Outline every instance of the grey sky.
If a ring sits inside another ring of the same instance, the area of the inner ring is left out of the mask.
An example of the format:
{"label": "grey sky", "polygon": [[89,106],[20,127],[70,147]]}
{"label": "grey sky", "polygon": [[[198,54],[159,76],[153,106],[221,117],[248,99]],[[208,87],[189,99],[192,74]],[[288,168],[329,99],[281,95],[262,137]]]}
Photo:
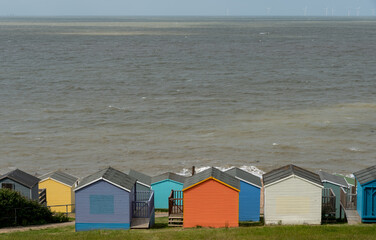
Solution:
{"label": "grey sky", "polygon": [[244,16],[263,15],[322,16],[326,15],[345,16],[349,15],[354,16],[370,16],[375,15],[376,4],[376,0],[189,0],[115,0],[0,0],[0,16],[36,16],[87,15],[109,15],[126,16],[149,15],[163,16],[176,15],[194,15],[221,16],[225,15],[236,16],[242,15]]}

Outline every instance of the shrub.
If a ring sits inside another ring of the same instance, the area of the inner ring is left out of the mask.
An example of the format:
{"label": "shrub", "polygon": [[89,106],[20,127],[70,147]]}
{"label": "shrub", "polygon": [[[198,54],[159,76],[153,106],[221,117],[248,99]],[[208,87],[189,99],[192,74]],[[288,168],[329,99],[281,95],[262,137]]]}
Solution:
{"label": "shrub", "polygon": [[33,200],[30,200],[20,195],[17,191],[13,191],[8,189],[0,189],[0,227],[20,226],[33,225],[43,224],[50,223],[63,222],[68,221],[67,217],[63,215],[55,215],[45,206],[41,205],[37,202]]}

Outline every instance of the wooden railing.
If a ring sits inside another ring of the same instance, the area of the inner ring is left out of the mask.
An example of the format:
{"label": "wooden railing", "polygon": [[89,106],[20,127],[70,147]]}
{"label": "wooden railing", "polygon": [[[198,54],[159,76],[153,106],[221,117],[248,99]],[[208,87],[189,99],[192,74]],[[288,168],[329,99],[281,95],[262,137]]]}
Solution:
{"label": "wooden railing", "polygon": [[[67,215],[65,216],[69,216],[70,213],[74,213],[75,211],[75,204],[66,204],[62,205],[51,205],[47,206],[51,211],[55,212],[56,210],[60,210],[56,212],[61,212],[65,214]],[[64,209],[66,210],[63,210]]]}
{"label": "wooden railing", "polygon": [[322,194],[322,214],[327,215],[331,215],[336,213],[336,197],[332,189],[328,188],[324,188]]}
{"label": "wooden railing", "polygon": [[357,194],[355,193],[346,193],[343,188],[341,188],[340,193],[340,202],[343,208],[347,210],[356,210],[357,208]]}
{"label": "wooden railing", "polygon": [[46,205],[47,204],[46,197],[46,190],[45,188],[43,189],[39,189],[39,203],[43,205]]}
{"label": "wooden railing", "polygon": [[183,214],[183,191],[178,191],[172,190],[170,195],[169,198],[169,215],[174,214]]}
{"label": "wooden railing", "polygon": [[[146,192],[137,192],[136,195],[136,199],[143,199],[141,200],[133,201],[132,204],[132,217],[137,218],[151,218],[154,210],[154,191],[148,191]],[[146,198],[146,197],[148,193],[148,198]]]}

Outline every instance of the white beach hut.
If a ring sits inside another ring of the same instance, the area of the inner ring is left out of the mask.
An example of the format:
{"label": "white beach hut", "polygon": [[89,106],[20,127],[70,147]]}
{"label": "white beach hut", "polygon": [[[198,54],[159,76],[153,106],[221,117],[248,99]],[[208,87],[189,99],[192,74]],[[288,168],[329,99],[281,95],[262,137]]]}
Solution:
{"label": "white beach hut", "polygon": [[265,224],[321,224],[322,210],[322,191],[323,187],[319,175],[293,165],[288,165],[274,170],[263,175],[264,189],[264,216]]}

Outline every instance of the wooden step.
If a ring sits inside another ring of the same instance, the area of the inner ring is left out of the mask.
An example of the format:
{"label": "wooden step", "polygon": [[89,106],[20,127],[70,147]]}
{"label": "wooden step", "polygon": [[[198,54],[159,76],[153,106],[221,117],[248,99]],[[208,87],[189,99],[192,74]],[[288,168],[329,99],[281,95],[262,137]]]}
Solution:
{"label": "wooden step", "polygon": [[145,229],[149,228],[150,223],[150,219],[148,218],[132,218],[131,227],[131,229]]}
{"label": "wooden step", "polygon": [[345,212],[348,224],[350,225],[354,225],[359,224],[361,223],[361,219],[357,211],[358,210],[345,210]]}
{"label": "wooden step", "polygon": [[181,217],[169,217],[168,222],[168,226],[175,227],[182,227],[183,225],[183,218]]}

